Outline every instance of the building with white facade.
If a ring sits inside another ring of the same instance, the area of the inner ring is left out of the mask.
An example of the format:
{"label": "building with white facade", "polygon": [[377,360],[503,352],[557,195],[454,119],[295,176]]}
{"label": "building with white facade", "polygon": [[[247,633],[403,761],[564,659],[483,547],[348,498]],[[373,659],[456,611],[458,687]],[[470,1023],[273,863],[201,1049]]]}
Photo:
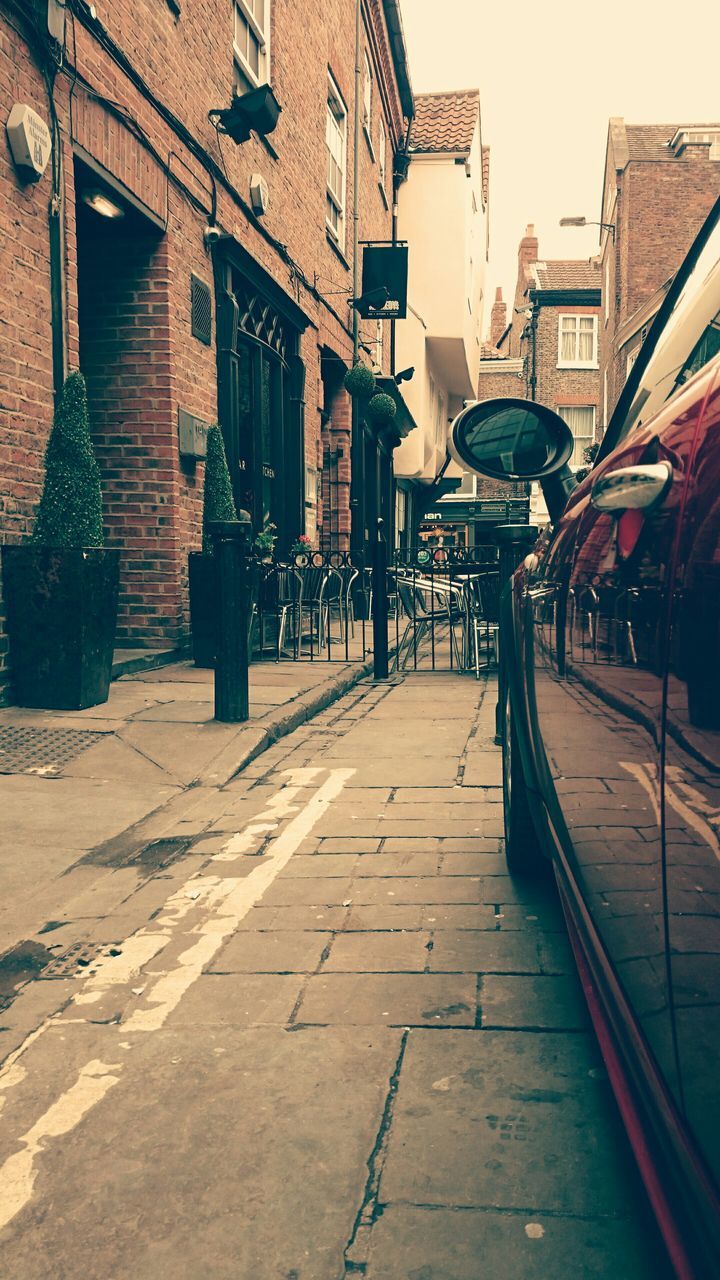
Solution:
{"label": "building with white facade", "polygon": [[[476,398],[488,243],[488,200],[489,150],[482,145],[479,90],[416,95],[416,113],[410,138],[408,179],[399,189],[398,235],[409,242],[408,318],[397,326],[396,370],[415,369],[412,379],[403,383],[403,396],[418,427],[395,449],[394,468],[397,483],[396,540],[403,545],[415,540],[419,520],[447,488],[435,482],[445,464],[448,424],[461,409],[464,400]],[[444,481],[461,475],[454,465],[444,472]]]}

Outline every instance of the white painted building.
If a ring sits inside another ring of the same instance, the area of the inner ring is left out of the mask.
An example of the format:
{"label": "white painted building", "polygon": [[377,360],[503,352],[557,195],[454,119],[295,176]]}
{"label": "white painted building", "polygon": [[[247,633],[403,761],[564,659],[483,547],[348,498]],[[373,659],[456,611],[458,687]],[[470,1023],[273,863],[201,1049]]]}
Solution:
{"label": "white painted building", "polygon": [[[403,397],[418,426],[401,443],[394,453],[394,469],[397,482],[396,536],[416,522],[432,492],[431,487],[445,462],[448,422],[459,412],[465,399],[476,399],[488,244],[488,194],[489,150],[482,145],[479,94],[478,90],[416,95],[416,114],[410,138],[408,179],[399,189],[398,235],[409,242],[408,318],[396,326],[396,370],[414,367],[413,379],[402,383]],[[444,476],[460,475],[454,463]]]}

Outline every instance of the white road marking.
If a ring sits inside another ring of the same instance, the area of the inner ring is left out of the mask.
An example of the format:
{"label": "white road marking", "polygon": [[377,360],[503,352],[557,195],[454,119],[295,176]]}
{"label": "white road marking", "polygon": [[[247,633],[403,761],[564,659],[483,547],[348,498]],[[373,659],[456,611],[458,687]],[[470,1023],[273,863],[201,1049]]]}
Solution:
{"label": "white road marking", "polygon": [[[679,771],[674,766],[666,770],[664,793],[668,803],[689,827],[693,829],[711,848],[716,858],[720,859],[720,851],[717,832],[704,817],[686,804],[678,795],[671,785],[668,777],[672,776],[677,785],[682,787],[686,794],[708,812],[709,808],[701,795],[687,783],[680,781]],[[655,785],[649,776],[645,766],[632,763],[620,762],[621,766],[634,776],[650,797],[657,823],[661,821],[655,794]]]}
{"label": "white road marking", "polygon": [[[159,1029],[240,921],[260,899],[356,770],[334,768],[325,782],[314,792],[281,834],[271,840],[267,856],[247,877],[193,876],[166,900],[162,915],[122,943],[119,955],[106,957],[88,974],[83,991],[75,995],[74,1004],[95,1003],[109,988],[128,984],[139,970],[164,949],[189,912],[205,907],[205,916],[188,930],[198,939],[179,956],[174,967],[143,987],[151,1006],[134,1012],[114,1029],[118,1034]],[[30,1201],[37,1175],[36,1158],[45,1148],[45,1140],[69,1133],[121,1078],[124,1062],[109,1064],[95,1059],[82,1066],[75,1081],[18,1140],[24,1146],[8,1158],[0,1169],[0,1230]],[[17,1061],[50,1026],[58,1026],[58,1015],[53,1015],[32,1032],[7,1060],[0,1074],[0,1091],[20,1085],[27,1071]],[[288,771],[296,790],[320,773],[319,769]],[[129,1040],[118,1041],[118,1049],[132,1051]],[[83,1018],[67,1021],[65,1026],[86,1025]]]}
{"label": "white road marking", "polygon": [[44,1150],[46,1139],[61,1136],[71,1131],[97,1102],[101,1100],[120,1077],[110,1073],[120,1069],[118,1065],[106,1064],[96,1059],[85,1064],[74,1084],[59,1097],[27,1132],[19,1138],[24,1148],[7,1159],[0,1172],[0,1229],[6,1225],[30,1199],[36,1177],[35,1156]]}

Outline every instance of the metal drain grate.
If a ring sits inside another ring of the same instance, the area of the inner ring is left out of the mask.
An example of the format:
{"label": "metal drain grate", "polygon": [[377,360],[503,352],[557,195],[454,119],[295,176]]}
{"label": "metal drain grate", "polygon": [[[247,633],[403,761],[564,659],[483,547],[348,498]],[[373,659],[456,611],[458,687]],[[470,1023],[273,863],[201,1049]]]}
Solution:
{"label": "metal drain grate", "polygon": [[47,964],[40,975],[42,979],[55,979],[67,977],[77,977],[85,970],[92,966],[93,962],[105,954],[118,954],[117,949],[109,947],[105,944],[89,944],[78,942]]}
{"label": "metal drain grate", "polygon": [[67,765],[74,761],[81,753],[104,737],[104,733],[88,730],[49,729],[26,726],[2,725],[0,729],[0,773],[11,774],[23,773],[50,776],[57,774]]}

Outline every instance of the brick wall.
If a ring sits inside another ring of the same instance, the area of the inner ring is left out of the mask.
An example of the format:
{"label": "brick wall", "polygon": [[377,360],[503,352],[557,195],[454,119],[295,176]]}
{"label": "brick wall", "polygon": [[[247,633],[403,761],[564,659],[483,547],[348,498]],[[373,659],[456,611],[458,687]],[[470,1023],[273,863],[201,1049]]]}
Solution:
{"label": "brick wall", "polygon": [[[54,98],[62,132],[68,368],[86,365],[95,433],[104,481],[108,540],[124,546],[121,636],[138,643],[180,642],[187,633],[186,553],[199,545],[203,466],[181,465],[177,445],[178,406],[211,422],[218,416],[215,340],[206,348],[190,332],[190,274],[212,283],[211,263],[202,238],[214,206],[217,223],[240,243],[303,311],[309,321],[299,349],[305,365],[305,456],[312,467],[322,459],[320,349],[330,351],[343,369],[352,359],[352,333],[347,298],[351,293],[354,60],[354,0],[332,0],[306,11],[300,23],[292,0],[273,0],[270,80],[283,110],[268,146],[254,138],[240,147],[218,138],[207,111],[229,105],[233,85],[232,8],[227,0],[202,0],[182,8],[179,18],[158,0],[119,0],[100,14],[107,34],[121,48],[151,93],[177,116],[228,180],[217,177],[101,44],[102,29],[88,30],[76,14]],[[0,251],[6,299],[23,299],[23,306],[3,306],[0,404],[7,412],[0,436],[0,513],[5,541],[28,535],[39,496],[42,458],[53,413],[48,232],[49,171],[36,187],[20,184],[5,142],[0,147]],[[393,150],[403,135],[403,123],[380,0],[363,7],[364,39],[374,70],[371,139],[360,134],[360,239],[389,239]],[[104,258],[76,224],[72,144],[97,161],[165,224],[164,236],[144,228],[131,246],[118,240]],[[348,106],[345,244],[332,246],[325,231],[325,126],[328,65]],[[27,102],[48,120],[48,103],[34,53],[0,16],[0,106],[6,118],[13,101]],[[269,184],[270,204],[264,219],[256,220],[248,210],[250,175],[261,172]],[[382,114],[387,135],[386,196],[379,188],[378,123]],[[343,453],[341,493],[349,529],[349,443]],[[347,435],[347,410],[339,398],[332,412],[333,432]],[[315,537],[322,509],[307,508],[307,530]],[[361,341],[374,342],[375,326],[363,324]],[[388,370],[389,338],[386,325],[383,367]],[[5,650],[0,632],[0,681]]]}

